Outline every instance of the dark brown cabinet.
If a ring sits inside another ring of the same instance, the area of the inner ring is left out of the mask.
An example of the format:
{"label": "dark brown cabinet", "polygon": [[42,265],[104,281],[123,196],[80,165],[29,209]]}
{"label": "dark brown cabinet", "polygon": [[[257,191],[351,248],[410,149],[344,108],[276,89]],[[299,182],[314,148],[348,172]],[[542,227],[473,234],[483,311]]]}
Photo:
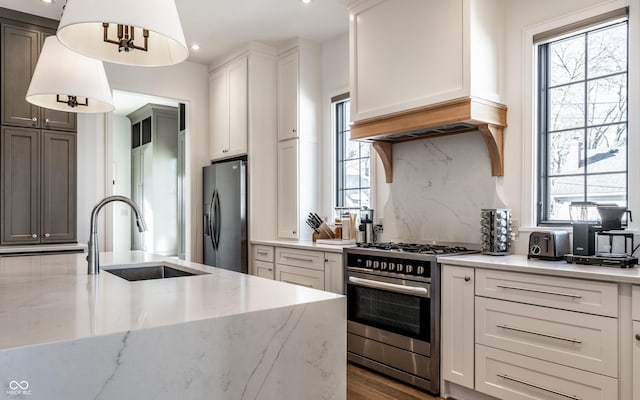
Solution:
{"label": "dark brown cabinet", "polygon": [[24,100],[45,38],[55,33],[57,21],[0,8],[0,120],[2,127],[0,134],[0,188],[2,192],[0,199],[0,245],[15,245],[61,243],[75,242],[77,234],[76,223],[77,196],[76,179],[76,114],[36,107]]}
{"label": "dark brown cabinet", "polygon": [[61,243],[75,242],[76,236],[76,133],[13,127],[3,127],[1,134],[2,161],[1,166],[2,188],[2,229],[0,233],[0,244],[5,245],[16,244]]}
{"label": "dark brown cabinet", "polygon": [[1,89],[1,121],[3,125],[28,127],[46,129],[76,131],[76,114],[37,107],[27,102],[25,98],[38,57],[45,38],[55,33],[47,30],[39,30],[31,25],[14,22],[6,22],[1,24],[0,41],[1,56],[0,63],[2,84]]}

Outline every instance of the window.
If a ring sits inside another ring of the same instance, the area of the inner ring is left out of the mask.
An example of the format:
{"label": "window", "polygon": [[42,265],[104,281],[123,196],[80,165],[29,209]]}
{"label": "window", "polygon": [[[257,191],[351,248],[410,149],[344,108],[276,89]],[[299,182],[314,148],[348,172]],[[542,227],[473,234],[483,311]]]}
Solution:
{"label": "window", "polygon": [[349,123],[350,109],[350,102],[347,94],[331,99],[335,117],[336,157],[336,194],[335,207],[358,208],[370,205],[371,188],[370,157],[371,145],[368,143],[350,140],[350,127]]}
{"label": "window", "polygon": [[566,223],[570,220],[569,204],[574,201],[590,201],[598,203],[615,203],[621,206],[627,206],[627,115],[628,27],[627,20],[613,22],[576,33],[550,39],[538,47],[539,65],[539,106],[538,110],[539,146],[538,224]]}

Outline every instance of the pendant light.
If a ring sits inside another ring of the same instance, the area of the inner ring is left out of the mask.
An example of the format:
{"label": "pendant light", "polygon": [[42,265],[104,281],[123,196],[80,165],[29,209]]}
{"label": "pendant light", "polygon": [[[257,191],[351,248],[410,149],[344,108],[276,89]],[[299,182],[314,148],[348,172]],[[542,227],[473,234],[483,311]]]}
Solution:
{"label": "pendant light", "polygon": [[163,66],[176,64],[185,60],[188,55],[188,50],[174,0],[67,0],[57,32],[58,38],[64,45],[81,54],[109,62],[128,65],[147,66]]}
{"label": "pendant light", "polygon": [[26,101],[38,106],[61,111],[83,113],[96,113],[109,112],[114,109],[112,94],[102,62],[76,53],[63,46],[55,36],[48,36],[45,41],[26,95]]}

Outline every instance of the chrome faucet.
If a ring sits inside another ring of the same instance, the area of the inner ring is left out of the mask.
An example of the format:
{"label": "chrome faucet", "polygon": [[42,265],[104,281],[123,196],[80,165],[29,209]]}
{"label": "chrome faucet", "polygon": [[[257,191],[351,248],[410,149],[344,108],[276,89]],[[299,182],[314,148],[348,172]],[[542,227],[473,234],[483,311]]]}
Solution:
{"label": "chrome faucet", "polygon": [[142,214],[135,202],[124,196],[115,195],[106,197],[98,202],[94,207],[91,213],[90,226],[90,236],[88,246],[88,254],[87,258],[88,264],[88,274],[93,275],[98,274],[100,269],[99,264],[99,248],[98,243],[97,220],[99,212],[105,205],[111,202],[118,201],[124,202],[132,208],[136,215],[136,222],[139,232],[143,232],[147,230]]}

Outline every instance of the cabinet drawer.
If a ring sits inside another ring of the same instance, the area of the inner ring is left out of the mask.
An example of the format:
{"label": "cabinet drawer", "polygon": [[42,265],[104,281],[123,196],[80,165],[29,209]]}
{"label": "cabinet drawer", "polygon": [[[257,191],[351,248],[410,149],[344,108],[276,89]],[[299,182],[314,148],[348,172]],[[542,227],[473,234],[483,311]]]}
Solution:
{"label": "cabinet drawer", "polygon": [[316,289],[324,290],[324,272],[316,270],[280,264],[276,264],[276,280],[289,283]]}
{"label": "cabinet drawer", "polygon": [[478,269],[476,273],[476,295],[556,308],[607,316],[618,317],[618,286],[614,283],[599,282],[567,278],[534,275],[530,274]]}
{"label": "cabinet drawer", "polygon": [[302,250],[283,248],[276,248],[276,263],[281,264],[295,266],[322,271],[324,271],[324,253],[316,251]]}
{"label": "cabinet drawer", "polygon": [[605,375],[618,378],[618,319],[579,313],[499,300],[477,297],[476,302],[476,342],[485,345]]}
{"label": "cabinet drawer", "polygon": [[521,400],[542,399],[557,400],[561,399],[572,400],[609,400],[618,399],[618,380],[608,377],[536,359],[476,344],[476,390],[504,400]]}
{"label": "cabinet drawer", "polygon": [[270,279],[274,279],[275,274],[274,269],[274,264],[269,262],[255,260],[254,262],[255,276],[257,276]]}
{"label": "cabinet drawer", "polygon": [[633,286],[632,293],[632,319],[636,321],[640,321],[640,286]]}
{"label": "cabinet drawer", "polygon": [[257,260],[274,263],[274,248],[271,246],[257,245],[253,245],[253,256],[254,260]]}

